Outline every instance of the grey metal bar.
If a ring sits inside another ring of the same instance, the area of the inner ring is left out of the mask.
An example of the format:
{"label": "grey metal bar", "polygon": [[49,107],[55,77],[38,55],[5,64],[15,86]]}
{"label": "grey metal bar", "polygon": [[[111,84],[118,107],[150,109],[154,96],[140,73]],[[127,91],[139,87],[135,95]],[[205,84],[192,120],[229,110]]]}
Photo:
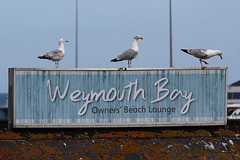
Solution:
{"label": "grey metal bar", "polygon": [[75,64],[75,68],[78,68],[78,0],[76,0],[76,51]]}
{"label": "grey metal bar", "polygon": [[14,110],[14,70],[13,68],[9,68],[8,71],[8,84],[9,82],[8,89],[8,129],[9,131],[13,128],[13,124],[14,116],[13,118],[14,112],[13,114]]}
{"label": "grey metal bar", "polygon": [[169,0],[169,19],[170,23],[169,21],[170,25],[169,28],[170,26],[170,67],[173,67],[173,62],[172,61],[173,57],[172,52],[172,5],[171,0]]}

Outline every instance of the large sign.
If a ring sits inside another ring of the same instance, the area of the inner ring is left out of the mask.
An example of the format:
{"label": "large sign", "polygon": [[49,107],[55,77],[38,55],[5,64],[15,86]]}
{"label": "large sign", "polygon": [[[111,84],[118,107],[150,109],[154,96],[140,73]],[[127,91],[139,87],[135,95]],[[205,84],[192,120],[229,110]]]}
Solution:
{"label": "large sign", "polygon": [[72,69],[61,70],[55,69],[13,69],[13,109],[14,114],[13,126],[16,127],[124,127],[178,125],[223,125],[226,121],[226,68],[211,68],[203,70],[196,68],[186,68],[160,69],[130,69],[126,70],[110,69],[84,69],[80,70]]}

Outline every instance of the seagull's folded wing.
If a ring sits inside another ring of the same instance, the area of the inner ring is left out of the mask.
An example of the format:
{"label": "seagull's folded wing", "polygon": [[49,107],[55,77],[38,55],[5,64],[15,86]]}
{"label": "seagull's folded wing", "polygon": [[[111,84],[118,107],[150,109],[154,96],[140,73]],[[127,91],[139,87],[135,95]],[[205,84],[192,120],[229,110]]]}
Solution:
{"label": "seagull's folded wing", "polygon": [[132,49],[129,49],[127,50],[117,57],[119,60],[130,60],[136,57],[137,53],[136,51]]}
{"label": "seagull's folded wing", "polygon": [[207,56],[206,51],[208,50],[204,49],[192,49],[194,50],[190,50],[190,53],[194,56],[198,58],[203,58]]}
{"label": "seagull's folded wing", "polygon": [[60,50],[53,50],[53,51],[46,53],[45,56],[52,60],[61,60],[63,57],[63,52]]}

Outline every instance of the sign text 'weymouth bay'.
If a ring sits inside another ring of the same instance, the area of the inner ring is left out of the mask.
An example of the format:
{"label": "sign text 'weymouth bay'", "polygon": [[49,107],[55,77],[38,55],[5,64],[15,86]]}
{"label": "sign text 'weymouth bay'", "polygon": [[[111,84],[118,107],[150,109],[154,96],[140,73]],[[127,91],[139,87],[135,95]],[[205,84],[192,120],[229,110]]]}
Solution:
{"label": "sign text 'weymouth bay'", "polygon": [[[146,99],[145,95],[145,90],[142,88],[138,88],[139,81],[136,78],[134,82],[130,81],[121,91],[113,87],[106,91],[104,89],[98,92],[94,91],[92,88],[90,92],[85,92],[78,89],[71,91],[69,90],[70,83],[68,79],[63,93],[60,93],[60,88],[57,84],[54,92],[52,95],[51,82],[48,78],[47,85],[48,89],[50,98],[53,103],[56,99],[57,95],[63,100],[67,96],[68,91],[70,93],[69,97],[72,102],[84,101],[84,104],[80,108],[78,112],[78,116],[83,116],[87,111],[88,106],[93,102],[97,102],[101,98],[105,102],[110,102],[117,101],[122,102],[126,95],[128,102],[132,100],[135,101],[138,97],[145,101]],[[153,84],[156,87],[156,91],[153,97],[155,97],[154,99],[150,100],[150,104],[155,104],[167,98],[172,101],[179,97],[185,99],[186,103],[181,106],[177,106],[181,108],[181,114],[185,114],[189,111],[191,103],[196,100],[192,98],[193,94],[192,92],[188,93],[185,89],[184,91],[177,89],[173,89],[171,92],[166,86],[169,82],[168,78],[162,78],[158,80]],[[128,106],[124,106],[120,108],[112,108],[115,113],[120,112],[120,109],[123,108],[124,113],[135,112],[135,110],[139,113],[144,111],[153,112],[158,109],[162,109],[162,113],[165,108],[159,108],[153,109],[155,108],[141,106],[132,108]],[[166,107],[166,112],[175,112],[175,108]],[[93,113],[98,111],[99,113],[99,108],[95,106],[91,109]]]}

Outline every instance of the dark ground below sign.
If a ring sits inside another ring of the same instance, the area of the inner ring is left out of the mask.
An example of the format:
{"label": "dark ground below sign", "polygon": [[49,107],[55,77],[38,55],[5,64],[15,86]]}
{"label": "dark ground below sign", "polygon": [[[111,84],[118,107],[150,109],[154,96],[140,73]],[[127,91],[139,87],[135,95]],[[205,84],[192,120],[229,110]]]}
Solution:
{"label": "dark ground below sign", "polygon": [[2,125],[0,132],[0,159],[73,159],[77,159],[81,160],[90,159],[125,159],[129,160],[148,159],[227,159],[240,159],[240,126],[238,122],[232,122],[225,126],[194,127],[150,128],[122,128],[100,129],[15,129],[11,131],[7,131],[4,127],[6,120]]}

